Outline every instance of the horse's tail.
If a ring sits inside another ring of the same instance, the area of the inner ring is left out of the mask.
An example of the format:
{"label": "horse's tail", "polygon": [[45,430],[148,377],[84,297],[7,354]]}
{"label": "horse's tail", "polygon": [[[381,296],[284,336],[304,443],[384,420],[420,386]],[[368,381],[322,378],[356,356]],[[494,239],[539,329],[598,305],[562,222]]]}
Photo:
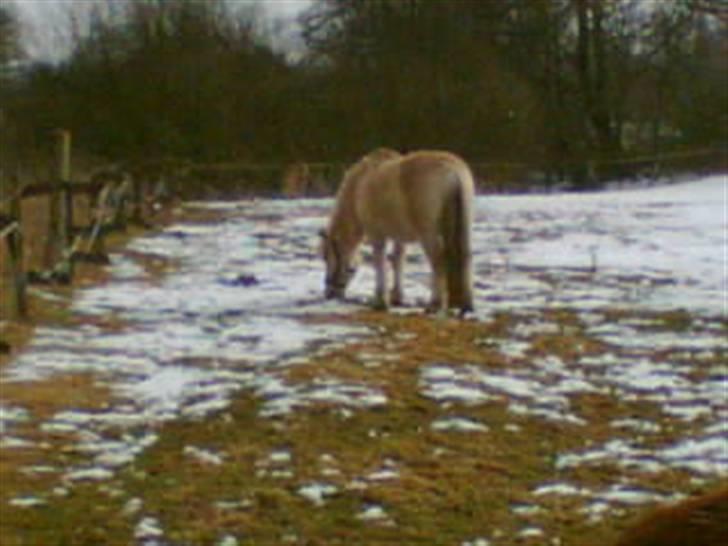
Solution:
{"label": "horse's tail", "polygon": [[455,169],[453,173],[458,179],[455,188],[448,197],[444,208],[442,220],[447,279],[448,305],[452,308],[459,308],[463,313],[474,309],[473,300],[471,258],[471,236],[470,232],[472,217],[473,195],[473,184],[472,175],[467,167]]}

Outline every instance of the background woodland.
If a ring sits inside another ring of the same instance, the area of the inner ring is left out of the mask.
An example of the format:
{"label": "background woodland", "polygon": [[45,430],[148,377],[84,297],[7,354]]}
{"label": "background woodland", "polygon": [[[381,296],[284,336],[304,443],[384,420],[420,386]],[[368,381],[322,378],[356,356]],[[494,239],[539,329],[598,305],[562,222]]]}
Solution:
{"label": "background woodland", "polygon": [[377,145],[400,149],[447,148],[475,162],[527,165],[527,175],[547,184],[565,181],[582,188],[595,182],[587,174],[589,162],[602,161],[612,166],[604,174],[607,179],[637,174],[640,165],[626,160],[646,155],[701,152],[676,168],[705,169],[724,163],[728,132],[728,12],[721,0],[501,0],[495,1],[359,0],[316,0],[299,17],[304,44],[294,48],[277,47],[290,29],[268,25],[255,10],[222,0],[111,0],[98,3],[86,21],[70,10],[61,30],[72,39],[71,55],[57,62],[30,62],[24,57],[17,14],[10,4],[0,4],[0,165],[5,181],[10,173],[31,172],[53,144],[48,135],[59,126],[73,131],[75,151],[99,163],[140,158],[177,158],[198,163],[242,161],[258,164],[287,164],[304,161],[349,162]]}

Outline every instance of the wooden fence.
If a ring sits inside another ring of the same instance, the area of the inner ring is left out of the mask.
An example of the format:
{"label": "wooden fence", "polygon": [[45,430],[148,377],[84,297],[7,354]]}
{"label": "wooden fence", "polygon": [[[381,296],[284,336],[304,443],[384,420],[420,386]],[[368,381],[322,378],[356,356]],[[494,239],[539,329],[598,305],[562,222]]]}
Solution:
{"label": "wooden fence", "polygon": [[[58,131],[57,179],[51,182],[22,185],[8,198],[0,204],[7,213],[0,213],[0,244],[6,244],[7,265],[2,290],[3,299],[8,298],[6,307],[10,318],[25,318],[28,312],[27,287],[30,281],[67,283],[73,281],[74,265],[79,260],[99,262],[106,262],[104,238],[111,231],[124,228],[128,221],[142,221],[144,196],[141,191],[134,191],[136,185],[121,175],[104,174],[93,178],[88,182],[75,182],[71,180],[70,161],[71,137],[68,131]],[[44,237],[46,248],[41,272],[29,271],[26,267],[24,235],[23,201],[38,196],[45,196],[49,199],[47,229]],[[91,212],[87,225],[77,225],[74,203],[74,196],[86,196]]]}
{"label": "wooden fence", "polygon": [[22,233],[19,221],[9,216],[0,215],[0,241],[5,240],[7,243],[10,274],[10,279],[7,284],[7,290],[10,299],[9,304],[9,311],[12,317],[25,317],[27,313],[26,292],[26,281],[23,269],[23,248]]}
{"label": "wooden fence", "polygon": [[[695,173],[728,169],[728,156],[725,149],[711,148],[654,154],[596,158],[539,164],[535,162],[505,162],[483,161],[467,158],[475,176],[478,192],[483,193],[517,193],[569,188],[595,189],[615,180],[653,179],[685,173]],[[213,164],[189,164],[184,176],[180,178],[174,192],[186,198],[228,198],[254,196],[316,197],[334,195],[348,165],[344,162],[301,162],[291,164],[234,162]]]}

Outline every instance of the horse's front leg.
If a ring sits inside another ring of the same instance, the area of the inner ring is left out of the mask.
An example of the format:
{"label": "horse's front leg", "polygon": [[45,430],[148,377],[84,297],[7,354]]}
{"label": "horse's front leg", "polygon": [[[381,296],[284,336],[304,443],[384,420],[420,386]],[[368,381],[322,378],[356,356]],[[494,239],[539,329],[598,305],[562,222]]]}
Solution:
{"label": "horse's front leg", "polygon": [[387,291],[386,251],[386,239],[372,241],[373,257],[373,263],[376,278],[375,293],[373,305],[376,309],[387,309],[389,306],[389,295]]}
{"label": "horse's front leg", "polygon": [[405,244],[400,242],[395,242],[391,259],[392,263],[394,282],[390,297],[390,303],[393,305],[402,305],[403,301],[403,289],[402,278],[405,253]]}

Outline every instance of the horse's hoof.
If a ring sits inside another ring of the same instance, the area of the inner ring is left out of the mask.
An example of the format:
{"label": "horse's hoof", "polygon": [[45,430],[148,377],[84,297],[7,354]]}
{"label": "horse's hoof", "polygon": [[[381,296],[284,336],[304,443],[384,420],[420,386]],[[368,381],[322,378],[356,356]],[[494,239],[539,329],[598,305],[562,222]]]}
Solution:
{"label": "horse's hoof", "polygon": [[386,311],[389,309],[389,305],[385,301],[381,300],[373,300],[370,305],[373,310],[378,311]]}
{"label": "horse's hoof", "polygon": [[449,314],[447,310],[442,308],[437,308],[439,309],[433,309],[428,311],[428,315],[437,320],[442,320],[447,319],[449,318]]}
{"label": "horse's hoof", "polygon": [[445,314],[447,311],[440,304],[432,303],[428,305],[427,305],[425,309],[426,314],[437,315],[441,314]]}

